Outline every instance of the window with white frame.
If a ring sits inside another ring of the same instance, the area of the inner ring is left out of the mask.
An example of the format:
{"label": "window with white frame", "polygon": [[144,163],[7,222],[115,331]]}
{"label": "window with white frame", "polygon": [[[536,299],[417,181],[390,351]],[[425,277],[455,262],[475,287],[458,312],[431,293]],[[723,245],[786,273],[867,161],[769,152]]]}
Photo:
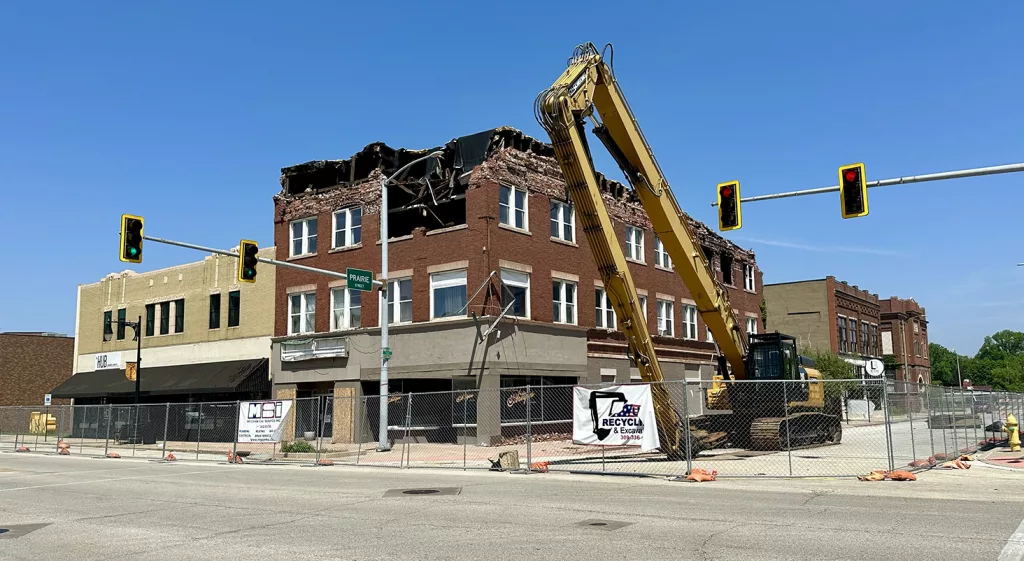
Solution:
{"label": "window with white frame", "polygon": [[501,277],[502,289],[501,300],[503,309],[507,306],[511,305],[507,315],[518,317],[530,318],[530,299],[529,295],[530,277],[529,273],[520,272],[507,269],[501,269]]}
{"label": "window with white frame", "polygon": [[288,335],[294,334],[311,333],[315,331],[315,292],[309,292],[305,293],[297,293],[289,295],[289,320]]}
{"label": "window with white frame", "polygon": [[527,193],[525,189],[518,188],[502,185],[500,191],[499,219],[500,223],[520,229],[528,230]]}
{"label": "window with white frame", "polygon": [[461,316],[466,315],[467,291],[467,270],[456,270],[431,274],[430,281],[430,306],[432,319]]}
{"label": "window with white frame", "polygon": [[576,284],[572,282],[558,279],[553,279],[552,283],[553,295],[553,323],[577,324],[576,311]]}
{"label": "window with white frame", "polygon": [[362,207],[351,207],[338,210],[333,213],[333,248],[339,248],[355,246],[361,243],[361,233],[362,211]]}
{"label": "window with white frame", "polygon": [[[412,323],[412,278],[399,278],[389,280],[388,285],[388,297],[387,310],[388,316],[387,320],[389,325],[397,323]],[[379,298],[381,304],[379,308],[382,314],[385,307],[383,305],[383,294]]]}
{"label": "window with white frame", "polygon": [[643,312],[643,316],[646,323],[648,317],[647,314],[647,296],[643,295],[638,295],[640,306]]}
{"label": "window with white frame", "polygon": [[596,327],[612,330],[617,328],[615,312],[604,289],[602,288],[595,288],[596,312]]}
{"label": "window with white frame", "polygon": [[632,226],[626,226],[626,257],[640,262],[644,262],[644,250],[643,245],[644,231],[640,228]]}
{"label": "window with white frame", "polygon": [[757,318],[753,317],[746,317],[746,330],[748,336],[752,334],[757,334]]}
{"label": "window with white frame", "polygon": [[290,256],[293,257],[317,253],[317,218],[312,217],[291,222],[291,239]]}
{"label": "window with white frame", "polygon": [[674,319],[673,302],[661,299],[657,299],[657,334],[661,336],[666,336],[670,337],[674,335],[673,326]]}
{"label": "window with white frame", "polygon": [[572,205],[558,201],[550,200],[550,233],[551,237],[563,240],[569,242],[575,242],[574,231],[574,210]]}
{"label": "window with white frame", "polygon": [[667,269],[671,269],[672,265],[670,257],[664,247],[662,242],[658,236],[654,236],[655,252],[655,265]]}
{"label": "window with white frame", "polygon": [[682,312],[682,322],[683,330],[682,335],[684,339],[697,340],[697,309],[695,306],[683,304],[681,308]]}
{"label": "window with white frame", "polygon": [[744,280],[744,288],[748,291],[754,292],[756,290],[755,285],[755,277],[753,264],[745,263],[743,264]]}
{"label": "window with white frame", "polygon": [[361,291],[352,289],[340,288],[334,288],[331,292],[331,307],[332,309],[330,330],[340,330],[357,328],[361,326]]}

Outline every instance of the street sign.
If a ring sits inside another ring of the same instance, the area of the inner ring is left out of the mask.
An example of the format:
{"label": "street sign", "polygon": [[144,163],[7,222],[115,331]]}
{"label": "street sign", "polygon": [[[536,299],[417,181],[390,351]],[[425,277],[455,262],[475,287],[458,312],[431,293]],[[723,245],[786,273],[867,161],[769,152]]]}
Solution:
{"label": "street sign", "polygon": [[44,405],[46,406],[50,406],[52,402],[52,398],[51,394],[47,393],[49,394],[45,394],[44,399]]}
{"label": "street sign", "polygon": [[371,291],[373,284],[373,277],[372,272],[364,270],[348,268],[346,270],[348,288],[363,291]]}
{"label": "street sign", "polygon": [[127,362],[125,370],[125,375],[128,380],[134,382],[137,376],[137,362]]}
{"label": "street sign", "polygon": [[109,352],[107,353],[100,353],[95,355],[95,370],[112,369],[121,369],[121,352]]}
{"label": "street sign", "polygon": [[884,365],[882,361],[878,359],[872,359],[866,362],[865,369],[867,374],[871,376],[876,377],[881,376],[884,372]]}
{"label": "street sign", "polygon": [[390,359],[392,356],[392,351],[390,347],[384,347],[382,350],[382,355],[384,359]]}

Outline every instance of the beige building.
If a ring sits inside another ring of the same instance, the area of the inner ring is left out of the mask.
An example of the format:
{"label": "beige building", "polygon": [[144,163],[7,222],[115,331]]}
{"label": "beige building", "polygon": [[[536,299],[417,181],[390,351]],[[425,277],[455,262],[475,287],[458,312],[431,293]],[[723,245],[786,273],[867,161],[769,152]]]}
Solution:
{"label": "beige building", "polygon": [[[77,404],[134,402],[135,384],[124,375],[127,364],[136,361],[136,342],[133,329],[118,322],[138,322],[141,316],[142,336],[141,402],[206,402],[269,397],[271,342],[274,325],[275,266],[260,266],[256,283],[239,283],[236,278],[237,257],[213,254],[197,262],[139,274],[130,270],[110,274],[98,282],[78,286],[73,377],[53,391],[54,397],[74,398]],[[274,246],[260,249],[260,257],[274,257]]]}

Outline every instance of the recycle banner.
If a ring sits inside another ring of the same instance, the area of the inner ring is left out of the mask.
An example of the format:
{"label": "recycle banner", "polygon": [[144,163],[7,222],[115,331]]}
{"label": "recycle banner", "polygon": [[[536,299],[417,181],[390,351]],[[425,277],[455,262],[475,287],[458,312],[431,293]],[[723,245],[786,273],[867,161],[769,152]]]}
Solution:
{"label": "recycle banner", "polygon": [[574,387],[573,414],[573,442],[582,445],[617,446],[640,446],[643,452],[655,451],[660,445],[652,395],[649,384],[631,384],[598,389]]}

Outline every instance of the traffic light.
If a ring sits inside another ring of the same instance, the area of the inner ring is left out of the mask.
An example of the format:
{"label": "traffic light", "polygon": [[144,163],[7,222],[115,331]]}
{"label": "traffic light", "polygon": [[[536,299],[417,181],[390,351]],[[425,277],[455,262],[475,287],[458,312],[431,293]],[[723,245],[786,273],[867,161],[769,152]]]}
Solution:
{"label": "traffic light", "polygon": [[739,181],[730,181],[732,182],[721,183],[717,185],[718,197],[719,219],[720,230],[725,231],[739,229],[742,225],[742,220],[740,204],[740,185]]}
{"label": "traffic light", "polygon": [[865,174],[865,167],[863,163],[858,163],[840,167],[838,171],[839,176],[842,210],[842,215],[844,219],[864,216],[868,214],[868,205]]}
{"label": "traffic light", "polygon": [[255,283],[257,274],[256,267],[258,261],[257,256],[259,249],[256,242],[247,240],[241,240],[239,247],[239,256],[237,277],[240,282],[246,282]]}
{"label": "traffic light", "polygon": [[121,218],[120,249],[119,257],[121,261],[135,263],[140,263],[142,259],[143,231],[143,217],[123,214]]}

